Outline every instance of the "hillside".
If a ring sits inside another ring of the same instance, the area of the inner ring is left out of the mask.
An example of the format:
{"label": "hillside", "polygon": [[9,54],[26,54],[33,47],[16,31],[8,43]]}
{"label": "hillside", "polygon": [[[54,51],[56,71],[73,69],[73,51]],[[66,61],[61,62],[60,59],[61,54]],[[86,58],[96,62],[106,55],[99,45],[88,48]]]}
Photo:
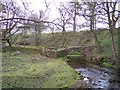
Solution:
{"label": "hillside", "polygon": [[[78,46],[88,46],[95,45],[95,40],[92,32],[90,31],[82,31],[78,32],[66,32],[65,37],[65,45],[66,49],[67,47]],[[42,39],[41,37],[39,44],[40,42],[39,46],[42,46],[48,48],[52,48],[57,49],[61,48],[62,43],[64,40],[64,39],[61,32],[57,32],[53,34],[49,33],[45,33],[42,35]],[[94,32],[97,34],[98,39],[101,44],[103,51],[102,53],[105,54],[111,54],[111,37],[110,39],[109,31],[107,30],[98,30]],[[28,35],[26,41],[27,43],[28,41],[30,45],[35,46],[35,36],[33,33],[32,35]],[[114,32],[114,37],[117,44],[118,38],[118,30],[120,29],[116,29]],[[19,42],[23,42],[23,40],[25,44],[25,41],[22,39],[20,38],[16,41]]]}

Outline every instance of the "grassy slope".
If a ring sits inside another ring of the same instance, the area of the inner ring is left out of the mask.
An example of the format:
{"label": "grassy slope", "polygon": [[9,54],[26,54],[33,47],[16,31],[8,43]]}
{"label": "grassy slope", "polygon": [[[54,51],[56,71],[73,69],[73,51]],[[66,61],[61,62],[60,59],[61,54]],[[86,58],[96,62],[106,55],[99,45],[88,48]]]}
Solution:
{"label": "grassy slope", "polygon": [[77,82],[80,77],[79,76],[75,71],[62,60],[58,59],[52,59],[40,56],[41,55],[36,54],[32,55],[33,54],[23,54],[16,56],[11,55],[9,58],[9,53],[5,53],[3,54],[2,65],[2,87],[7,88],[11,87],[12,88],[20,88],[18,87],[27,88],[57,88],[70,87],[75,83]]}
{"label": "grassy slope", "polygon": [[[65,47],[78,46],[83,46],[94,45],[95,43],[94,37],[92,32],[90,31],[82,31],[78,32],[74,33],[76,32],[67,32],[66,35],[66,40]],[[43,34],[43,35],[40,42],[43,44],[41,45],[48,48],[49,47],[55,47],[56,49],[60,48],[60,45],[61,47],[63,41],[63,37],[61,32],[58,32],[54,33],[54,38],[52,38],[52,34],[50,33]],[[103,48],[104,52],[102,52],[102,55],[110,55],[111,53],[111,39],[109,35],[109,31],[107,30],[96,30],[95,34],[96,32],[97,34],[98,40],[100,41]],[[29,39],[29,43],[30,41],[32,46],[35,40],[32,39],[36,36],[34,35],[30,35],[28,36],[30,40]],[[120,29],[116,29],[114,33],[115,33],[114,36],[116,41],[119,39],[117,39],[118,37],[118,33],[116,32]]]}
{"label": "grassy slope", "polygon": [[[112,53],[111,42],[111,38],[108,31],[106,30],[107,31],[103,31],[98,34],[98,37],[100,41],[103,48],[104,53],[103,51],[102,54],[105,55],[110,55]],[[116,48],[118,44],[117,40],[118,42],[118,31],[116,29],[114,32],[114,37],[116,44]]]}
{"label": "grassy slope", "polygon": [[[91,31],[80,31],[82,32],[78,32],[74,33],[72,32],[68,32],[66,33],[67,39],[65,47],[66,45],[66,47],[75,46],[84,46],[95,45],[95,42],[93,34]],[[109,34],[109,31],[107,30],[98,30],[95,32],[97,35],[98,39],[101,43],[103,50],[104,51],[100,54],[103,55],[110,55],[112,50],[111,47],[111,38]],[[55,42],[56,44],[53,46],[52,45],[52,44],[54,41],[54,40],[50,40],[46,43],[42,44],[47,47],[53,47],[59,48],[60,45],[62,41],[61,39],[62,35],[61,33],[55,33]],[[114,31],[114,37],[117,44],[118,38],[118,30],[120,29],[118,29]],[[45,41],[49,39],[50,39],[51,34],[48,33],[43,36],[47,39],[43,41]]]}

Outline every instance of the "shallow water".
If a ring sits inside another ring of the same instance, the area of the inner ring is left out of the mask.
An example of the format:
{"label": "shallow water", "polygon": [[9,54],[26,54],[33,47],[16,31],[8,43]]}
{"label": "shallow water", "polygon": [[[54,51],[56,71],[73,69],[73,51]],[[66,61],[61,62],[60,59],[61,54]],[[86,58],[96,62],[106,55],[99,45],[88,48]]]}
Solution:
{"label": "shallow water", "polygon": [[86,87],[95,88],[103,88],[101,89],[105,88],[103,89],[108,90],[111,88],[115,88],[117,89],[119,88],[120,90],[120,83],[118,83],[118,76],[116,71],[112,69],[104,68],[100,69],[100,67],[95,67],[95,65],[90,65],[89,63],[89,65],[85,63],[79,63],[79,61],[69,61],[68,64],[74,68],[75,68],[76,71],[80,72],[84,79],[85,78],[87,77],[89,80],[89,82],[85,82],[83,79],[82,82],[86,85],[84,85],[86,89]]}

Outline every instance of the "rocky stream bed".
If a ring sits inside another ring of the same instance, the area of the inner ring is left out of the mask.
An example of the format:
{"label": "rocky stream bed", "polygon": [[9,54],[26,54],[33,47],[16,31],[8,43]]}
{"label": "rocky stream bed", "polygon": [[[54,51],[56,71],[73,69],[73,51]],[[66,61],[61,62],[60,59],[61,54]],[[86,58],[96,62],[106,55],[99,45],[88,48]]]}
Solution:
{"label": "rocky stream bed", "polygon": [[67,63],[72,67],[73,67],[78,73],[79,71],[82,76],[81,80],[77,83],[76,82],[75,88],[79,89],[80,88],[91,88],[92,90],[97,88],[97,89],[112,90],[120,90],[120,84],[118,75],[117,70],[112,69],[108,68],[100,67],[92,64],[84,63],[80,64],[82,63],[78,61],[80,60],[76,61],[72,61],[72,60]]}

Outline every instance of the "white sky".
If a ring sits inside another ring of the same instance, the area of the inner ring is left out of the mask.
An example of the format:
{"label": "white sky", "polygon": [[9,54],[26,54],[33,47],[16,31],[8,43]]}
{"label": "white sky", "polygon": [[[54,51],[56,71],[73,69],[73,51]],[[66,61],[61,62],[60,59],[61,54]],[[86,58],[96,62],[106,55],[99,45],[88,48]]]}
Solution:
{"label": "white sky", "polygon": [[[32,11],[33,9],[35,13],[39,13],[39,10],[43,9],[44,11],[46,8],[44,0],[16,0],[21,7],[22,5],[21,1],[27,1],[25,2],[29,3],[30,6],[29,6]],[[59,6],[60,1],[61,2],[68,2],[73,0],[62,0],[64,1],[60,0],[46,0],[48,3],[51,2],[49,8],[51,8],[50,15],[50,19],[54,19],[53,20],[59,16],[59,13],[57,12],[56,7]],[[80,1],[82,0],[77,0]]]}
{"label": "white sky", "polygon": [[[39,13],[39,10],[42,10],[40,9],[45,10],[46,8],[45,1],[43,0],[16,0],[20,6],[24,6],[23,5],[21,2],[21,1],[26,2],[29,4],[29,8],[30,10],[34,10],[34,13]],[[64,1],[60,0],[46,0],[48,4],[50,2],[51,2],[49,7],[51,10],[49,14],[50,17],[49,20],[54,20],[59,17],[59,14],[56,8],[57,7],[58,7],[60,2],[68,2],[73,0],[62,0]],[[78,22],[82,23],[85,22],[85,19],[83,18],[78,19],[81,20]],[[81,0],[77,0],[80,2],[81,2]]]}
{"label": "white sky", "polygon": [[[23,1],[25,1],[29,4],[29,8],[30,10],[34,10],[34,13],[39,13],[39,10],[42,10],[40,9],[45,10],[46,8],[44,0],[16,0],[20,6],[22,5],[21,1],[25,2]],[[50,20],[53,20],[59,17],[59,13],[57,11],[56,7],[59,6],[60,1],[61,2],[68,2],[73,0],[46,0],[47,2],[51,2],[49,7],[51,10],[49,14],[50,14],[49,17],[50,15]],[[81,23],[86,21],[85,20],[84,18],[80,18],[80,21],[77,21]],[[100,24],[96,26],[100,27],[104,27],[103,26],[102,24]],[[77,0],[80,1],[81,3],[81,0]]]}

